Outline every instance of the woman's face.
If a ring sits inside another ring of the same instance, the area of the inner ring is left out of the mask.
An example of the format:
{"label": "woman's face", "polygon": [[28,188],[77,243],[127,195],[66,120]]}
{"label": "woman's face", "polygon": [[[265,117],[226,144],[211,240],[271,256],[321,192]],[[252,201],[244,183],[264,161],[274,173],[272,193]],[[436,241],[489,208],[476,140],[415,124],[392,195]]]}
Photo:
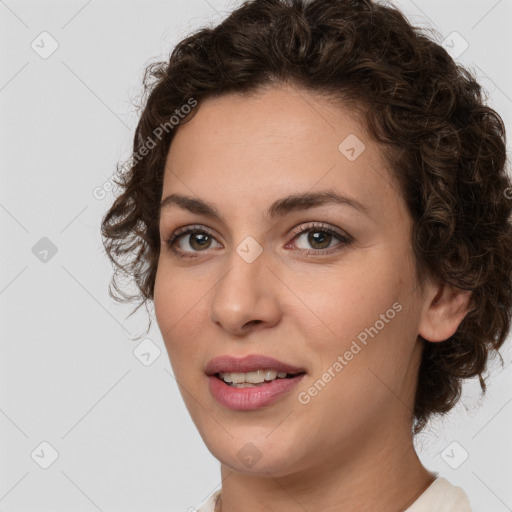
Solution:
{"label": "woman's face", "polygon": [[[380,147],[369,139],[353,114],[301,89],[280,86],[254,97],[232,94],[204,101],[192,121],[180,126],[171,145],[166,164],[162,200],[175,193],[191,200],[168,199],[161,212],[160,227],[162,246],[156,278],[154,300],[156,316],[186,407],[211,453],[223,463],[240,472],[288,475],[316,466],[326,468],[361,450],[377,450],[399,432],[408,432],[421,348],[416,336],[425,301],[416,283],[410,239],[412,223],[403,199],[391,179]],[[256,381],[276,376],[267,369],[302,374],[257,385],[231,386],[210,373],[221,371],[228,380]],[[277,365],[254,358],[245,366],[237,366],[235,360],[251,355],[274,358]],[[193,233],[179,233],[172,249],[167,242],[178,228],[193,228]],[[199,201],[209,204],[218,213],[217,217]],[[220,357],[220,366],[210,366],[212,359]],[[336,194],[348,200],[327,200]]]}

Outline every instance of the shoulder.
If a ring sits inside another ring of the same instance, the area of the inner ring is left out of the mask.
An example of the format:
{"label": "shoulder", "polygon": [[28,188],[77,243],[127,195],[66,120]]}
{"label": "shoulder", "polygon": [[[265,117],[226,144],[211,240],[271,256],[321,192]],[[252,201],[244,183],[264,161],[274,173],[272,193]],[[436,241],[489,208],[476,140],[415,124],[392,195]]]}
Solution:
{"label": "shoulder", "polygon": [[471,512],[471,505],[468,497],[463,489],[450,483],[448,480],[442,477],[437,477],[434,481],[405,512]]}
{"label": "shoulder", "polygon": [[197,512],[214,512],[215,501],[220,493],[220,489],[210,494],[206,500],[197,510]]}

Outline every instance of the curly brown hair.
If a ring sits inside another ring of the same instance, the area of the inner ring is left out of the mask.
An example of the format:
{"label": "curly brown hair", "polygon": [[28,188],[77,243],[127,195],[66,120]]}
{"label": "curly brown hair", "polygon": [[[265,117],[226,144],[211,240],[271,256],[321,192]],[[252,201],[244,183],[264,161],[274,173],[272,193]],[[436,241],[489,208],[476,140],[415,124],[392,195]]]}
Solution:
{"label": "curly brown hair", "polygon": [[[120,303],[140,299],[139,307],[152,301],[160,248],[159,221],[164,167],[170,144],[179,125],[191,118],[196,110],[183,106],[232,92],[252,93],[272,84],[292,83],[360,111],[370,135],[385,146],[385,154],[414,222],[412,242],[420,284],[428,273],[463,290],[472,290],[471,308],[454,335],[440,344],[425,341],[414,406],[414,434],[421,431],[432,414],[445,414],[460,398],[462,379],[478,376],[483,393],[486,388],[484,374],[490,353],[499,349],[505,341],[510,327],[512,291],[512,187],[506,172],[505,128],[501,117],[485,103],[484,93],[471,71],[457,64],[427,30],[412,26],[399,10],[367,0],[252,0],[244,2],[216,27],[203,27],[177,44],[168,61],[151,63],[145,70],[143,100],[144,107],[135,132],[132,158],[119,166],[115,181],[121,192],[102,220],[103,244],[115,270],[108,292]],[[121,275],[135,280],[138,293],[131,295],[119,288],[117,280]]]}

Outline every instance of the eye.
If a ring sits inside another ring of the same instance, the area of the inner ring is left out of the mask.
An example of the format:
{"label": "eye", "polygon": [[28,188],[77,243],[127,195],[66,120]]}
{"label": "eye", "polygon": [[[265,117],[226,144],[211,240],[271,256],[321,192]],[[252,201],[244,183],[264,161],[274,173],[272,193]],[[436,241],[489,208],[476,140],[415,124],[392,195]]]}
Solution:
{"label": "eye", "polygon": [[[301,247],[295,247],[295,249],[307,254],[319,255],[332,253],[349,244],[353,241],[350,237],[335,229],[319,223],[312,222],[304,226],[303,225],[293,231],[293,240],[300,240],[304,237],[303,243],[309,244],[312,249]],[[218,243],[212,233],[208,230],[201,226],[188,226],[176,230],[166,242],[169,247],[178,257],[196,257],[195,253],[205,252],[212,247],[213,240],[222,248],[222,244]],[[337,239],[339,243],[331,245]],[[290,241],[286,246],[286,248],[290,247]]]}
{"label": "eye", "polygon": [[[319,223],[309,223],[311,224],[301,226],[295,231],[293,240],[302,240],[302,244],[307,244],[314,249],[312,251],[306,247],[302,247],[299,245],[298,249],[307,253],[305,254],[312,254],[319,255],[332,253],[349,244],[353,241],[350,237],[334,229]],[[341,243],[331,245],[336,239]]]}
{"label": "eye", "polygon": [[[211,242],[215,239],[211,233],[203,228],[198,226],[188,226],[190,227],[181,228],[175,231],[172,236],[168,239],[167,244],[173,252],[174,252],[179,256],[185,256],[181,253],[187,253],[202,252],[211,247]],[[191,256],[188,253],[187,256]]]}

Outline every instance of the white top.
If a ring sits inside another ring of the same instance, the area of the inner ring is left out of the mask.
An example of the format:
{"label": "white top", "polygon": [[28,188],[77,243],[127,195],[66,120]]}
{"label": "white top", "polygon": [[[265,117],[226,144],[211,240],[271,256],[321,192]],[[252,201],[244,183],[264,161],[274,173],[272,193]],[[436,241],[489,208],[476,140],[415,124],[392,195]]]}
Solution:
{"label": "white top", "polygon": [[[442,477],[437,477],[432,483],[405,512],[472,512],[470,501],[462,488],[453,485],[446,479]],[[219,489],[211,494],[197,512],[214,512],[214,503],[220,491]]]}

